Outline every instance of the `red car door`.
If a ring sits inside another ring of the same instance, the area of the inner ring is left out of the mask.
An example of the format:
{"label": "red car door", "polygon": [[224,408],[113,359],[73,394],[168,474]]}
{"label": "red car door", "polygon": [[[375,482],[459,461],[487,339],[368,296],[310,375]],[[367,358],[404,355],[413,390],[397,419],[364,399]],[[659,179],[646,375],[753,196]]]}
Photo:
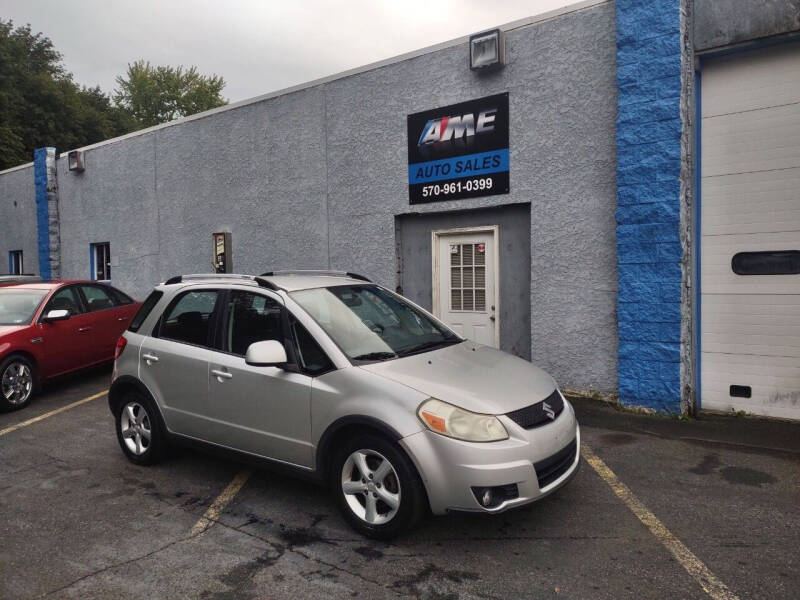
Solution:
{"label": "red car door", "polygon": [[106,286],[102,284],[79,284],[94,331],[93,339],[94,347],[90,349],[93,363],[113,360],[115,346],[121,332],[126,326],[126,316],[114,293]]}
{"label": "red car door", "polygon": [[[34,339],[41,345],[41,365],[44,377],[51,377],[86,366],[91,363],[91,351],[93,328],[90,315],[86,314],[76,286],[68,285],[58,289],[47,302],[37,322]],[[42,321],[49,311],[63,309],[70,310],[70,319],[48,323]]]}

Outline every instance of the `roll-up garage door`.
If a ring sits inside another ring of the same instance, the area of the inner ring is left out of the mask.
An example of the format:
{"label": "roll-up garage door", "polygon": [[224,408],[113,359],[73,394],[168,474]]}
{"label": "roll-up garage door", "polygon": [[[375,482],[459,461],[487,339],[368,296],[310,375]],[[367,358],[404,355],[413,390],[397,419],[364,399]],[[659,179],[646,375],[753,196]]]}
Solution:
{"label": "roll-up garage door", "polygon": [[701,408],[745,412],[778,417],[800,419],[800,45],[792,44],[703,60],[701,78],[701,194],[700,199],[701,257]]}

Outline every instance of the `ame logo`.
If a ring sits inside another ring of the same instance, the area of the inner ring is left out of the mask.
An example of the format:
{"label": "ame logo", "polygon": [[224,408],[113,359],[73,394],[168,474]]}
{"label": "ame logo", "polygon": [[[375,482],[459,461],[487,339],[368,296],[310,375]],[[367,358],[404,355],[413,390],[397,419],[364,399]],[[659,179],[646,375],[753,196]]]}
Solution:
{"label": "ame logo", "polygon": [[496,107],[478,112],[476,117],[474,113],[469,113],[461,115],[450,116],[429,120],[423,129],[418,141],[418,146],[425,146],[440,142],[455,140],[493,132],[497,113]]}

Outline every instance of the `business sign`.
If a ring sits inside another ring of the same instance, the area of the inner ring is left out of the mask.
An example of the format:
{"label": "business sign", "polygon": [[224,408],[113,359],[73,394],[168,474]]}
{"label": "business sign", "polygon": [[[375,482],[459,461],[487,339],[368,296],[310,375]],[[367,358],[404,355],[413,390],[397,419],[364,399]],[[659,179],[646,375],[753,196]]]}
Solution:
{"label": "business sign", "polygon": [[410,203],[414,204],[509,193],[509,117],[508,92],[414,114],[408,116],[408,174]]}

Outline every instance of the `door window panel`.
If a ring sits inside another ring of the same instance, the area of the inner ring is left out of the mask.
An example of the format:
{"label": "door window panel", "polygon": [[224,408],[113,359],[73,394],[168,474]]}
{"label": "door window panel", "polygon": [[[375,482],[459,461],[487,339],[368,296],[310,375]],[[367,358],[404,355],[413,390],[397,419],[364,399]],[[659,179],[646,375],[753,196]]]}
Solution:
{"label": "door window panel", "polygon": [[69,310],[72,315],[83,314],[83,310],[74,286],[70,286],[58,290],[49,301],[43,313],[45,315],[52,310]]}
{"label": "door window panel", "polygon": [[87,304],[87,308],[88,312],[94,312],[111,308],[112,308],[118,304],[109,292],[98,286],[83,285],[81,289]]}
{"label": "door window panel", "polygon": [[227,323],[225,341],[223,350],[240,356],[244,356],[250,344],[260,341],[274,340],[284,343],[281,315],[281,305],[276,301],[263,295],[235,290],[231,292],[229,308],[227,315]]}
{"label": "door window panel", "polygon": [[451,292],[450,304],[452,311],[485,312],[486,308],[485,263],[486,249],[484,243],[450,244]]}
{"label": "door window panel", "polygon": [[290,320],[292,331],[293,340],[297,349],[299,363],[301,368],[309,374],[313,376],[319,375],[325,372],[332,370],[334,366],[328,357],[304,326],[297,321],[293,316]]}
{"label": "door window panel", "polygon": [[185,293],[174,302],[168,310],[161,327],[160,336],[171,340],[203,346],[209,345],[211,319],[218,294],[217,290],[199,290]]}

